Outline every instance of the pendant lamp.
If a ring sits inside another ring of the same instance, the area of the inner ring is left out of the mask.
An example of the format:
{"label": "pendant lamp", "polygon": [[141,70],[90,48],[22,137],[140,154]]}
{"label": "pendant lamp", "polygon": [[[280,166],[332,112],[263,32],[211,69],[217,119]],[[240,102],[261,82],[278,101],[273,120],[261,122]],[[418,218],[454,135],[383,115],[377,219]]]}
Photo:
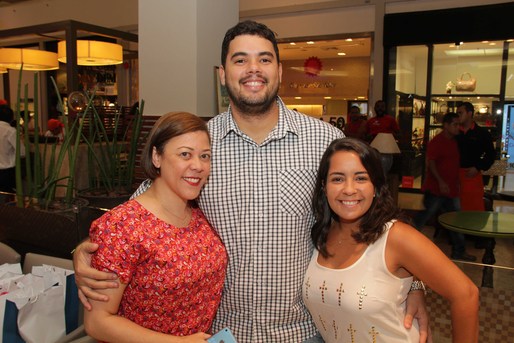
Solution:
{"label": "pendant lamp", "polygon": [[[99,41],[77,40],[77,65],[87,66],[91,66],[114,65],[123,63],[123,50],[122,46],[118,44]],[[58,44],[58,61],[65,63],[67,62],[66,53],[66,41],[60,41]]]}
{"label": "pendant lamp", "polygon": [[0,48],[0,68],[19,69],[23,66],[23,70],[28,71],[36,71],[53,70],[58,69],[57,53],[41,50],[31,49],[9,48]]}

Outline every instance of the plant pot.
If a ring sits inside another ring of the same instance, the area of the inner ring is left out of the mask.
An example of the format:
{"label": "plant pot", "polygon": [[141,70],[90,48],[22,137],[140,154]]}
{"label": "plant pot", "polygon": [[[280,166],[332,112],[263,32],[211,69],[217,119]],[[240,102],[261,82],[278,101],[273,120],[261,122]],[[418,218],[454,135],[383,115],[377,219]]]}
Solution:
{"label": "plant pot", "polygon": [[80,225],[81,211],[87,208],[87,200],[83,199],[76,199],[73,203],[72,207],[65,208],[61,205],[59,209],[47,209],[43,210],[36,207],[30,207],[22,208],[18,207],[13,203],[0,205],[0,241],[6,242],[21,254],[31,252],[70,259],[71,255],[70,253],[81,240],[80,229]]}
{"label": "plant pot", "polygon": [[94,189],[90,190],[78,191],[79,197],[86,199],[89,203],[88,208],[96,208],[100,209],[107,210],[111,209],[121,204],[129,199],[132,193],[130,193],[123,191],[107,193],[107,191],[103,189]]}

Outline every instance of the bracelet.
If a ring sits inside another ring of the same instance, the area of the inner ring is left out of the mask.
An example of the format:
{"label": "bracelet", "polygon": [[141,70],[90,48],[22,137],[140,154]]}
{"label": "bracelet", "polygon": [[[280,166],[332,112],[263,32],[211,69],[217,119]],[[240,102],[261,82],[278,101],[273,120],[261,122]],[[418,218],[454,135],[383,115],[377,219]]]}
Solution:
{"label": "bracelet", "polygon": [[417,280],[412,282],[409,292],[420,290],[422,290],[426,296],[426,292],[427,294],[426,288],[423,282],[419,280]]}

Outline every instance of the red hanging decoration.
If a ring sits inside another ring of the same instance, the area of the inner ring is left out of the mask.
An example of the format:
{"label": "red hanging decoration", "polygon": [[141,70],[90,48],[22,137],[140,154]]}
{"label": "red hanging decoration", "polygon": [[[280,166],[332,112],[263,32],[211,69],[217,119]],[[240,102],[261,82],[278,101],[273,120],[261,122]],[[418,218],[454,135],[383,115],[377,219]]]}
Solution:
{"label": "red hanging decoration", "polygon": [[310,76],[314,77],[319,75],[322,68],[322,63],[320,59],[316,57],[312,56],[312,57],[307,58],[304,63],[304,70],[307,75]]}

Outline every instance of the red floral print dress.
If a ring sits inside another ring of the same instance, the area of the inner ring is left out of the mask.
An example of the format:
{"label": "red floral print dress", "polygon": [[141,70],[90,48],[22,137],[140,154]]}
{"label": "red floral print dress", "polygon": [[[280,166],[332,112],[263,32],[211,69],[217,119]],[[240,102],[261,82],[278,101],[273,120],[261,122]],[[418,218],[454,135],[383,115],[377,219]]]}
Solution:
{"label": "red floral print dress", "polygon": [[159,219],[135,200],[129,200],[93,222],[90,229],[91,241],[99,244],[99,249],[92,257],[92,266],[97,269],[116,273],[122,282],[127,284],[119,307],[118,314],[146,328],[165,333],[183,336],[201,331],[208,333],[220,302],[227,263],[226,251],[219,237],[207,221],[200,209],[193,209],[191,221],[187,227],[177,228]]}

